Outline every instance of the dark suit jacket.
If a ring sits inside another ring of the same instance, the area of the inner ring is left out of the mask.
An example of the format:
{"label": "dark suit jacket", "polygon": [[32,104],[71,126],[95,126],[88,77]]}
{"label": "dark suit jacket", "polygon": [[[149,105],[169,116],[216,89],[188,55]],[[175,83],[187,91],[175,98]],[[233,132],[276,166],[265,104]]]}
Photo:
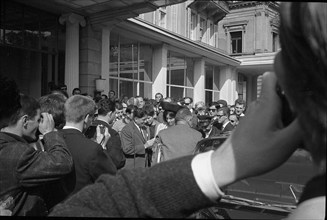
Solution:
{"label": "dark suit jacket", "polygon": [[144,138],[141,133],[137,126],[135,125],[134,121],[131,121],[122,129],[121,134],[122,147],[125,154],[126,159],[126,163],[124,169],[130,169],[138,167],[145,167],[145,149],[144,145],[149,138],[148,137],[149,131],[145,129],[145,134],[148,136]]}
{"label": "dark suit jacket", "polygon": [[76,181],[71,182],[71,176],[65,179],[70,184],[68,185],[74,184],[74,187],[71,193],[74,194],[85,186],[94,183],[95,181],[100,175],[105,173],[115,175],[117,171],[116,167],[112,161],[112,159],[105,154],[101,146],[93,141],[87,138],[79,131],[75,129],[64,129],[60,131],[62,132],[68,148],[73,158],[76,177]]}
{"label": "dark suit jacket", "polygon": [[102,125],[108,128],[108,131],[110,135],[111,136],[106,145],[107,150],[104,151],[105,153],[109,155],[116,166],[117,170],[118,169],[122,168],[125,164],[126,160],[124,153],[121,146],[121,140],[119,134],[109,126],[109,124],[103,121],[99,120],[95,120],[93,123],[93,125],[97,126],[98,125]]}
{"label": "dark suit jacket", "polygon": [[235,128],[234,127],[231,123],[232,122],[228,122],[228,124],[222,129],[221,133],[231,131]]}
{"label": "dark suit jacket", "polygon": [[203,208],[213,206],[215,203],[208,199],[200,189],[196,182],[192,171],[191,164],[193,156],[184,157],[160,163],[147,169],[123,170],[119,172],[116,176],[102,175],[97,181],[97,183],[83,189],[64,203],[57,206],[50,216],[101,217],[134,218],[183,218],[187,217],[196,211]]}

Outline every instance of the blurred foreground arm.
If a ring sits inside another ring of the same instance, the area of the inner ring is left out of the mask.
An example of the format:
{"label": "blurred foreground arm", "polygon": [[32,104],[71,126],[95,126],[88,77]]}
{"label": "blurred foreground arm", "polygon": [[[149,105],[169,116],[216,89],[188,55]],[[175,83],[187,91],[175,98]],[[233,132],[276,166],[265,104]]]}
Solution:
{"label": "blurred foreground arm", "polygon": [[219,149],[212,154],[212,159],[211,163],[216,183],[220,188],[233,183],[241,179],[262,174],[276,168],[288,159],[296,149],[301,141],[301,132],[297,118],[288,126],[283,129],[281,118],[281,102],[276,92],[276,87],[277,79],[274,73],[268,72],[263,75],[262,92],[260,98],[255,102],[250,105],[246,115],[235,130]]}

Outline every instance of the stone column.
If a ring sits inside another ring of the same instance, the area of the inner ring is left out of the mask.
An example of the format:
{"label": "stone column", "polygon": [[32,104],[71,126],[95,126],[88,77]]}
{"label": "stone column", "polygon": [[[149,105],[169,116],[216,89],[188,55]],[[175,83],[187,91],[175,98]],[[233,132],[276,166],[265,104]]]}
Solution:
{"label": "stone column", "polygon": [[265,30],[264,24],[264,20],[265,16],[264,11],[260,10],[255,12],[255,28],[256,32],[255,34],[256,38],[255,45],[255,51],[256,53],[260,53],[264,51],[264,28]]}
{"label": "stone column", "polygon": [[238,80],[236,69],[235,67],[228,66],[224,66],[220,68],[220,99],[222,99],[226,100],[228,104],[233,105],[235,100],[238,98],[237,87],[237,78]]}
{"label": "stone column", "polygon": [[205,99],[205,62],[203,58],[201,59],[195,60],[194,65],[194,83],[193,98],[193,102],[194,104],[199,101],[204,101]]}
{"label": "stone column", "polygon": [[79,87],[79,24],[83,27],[87,24],[85,20],[82,16],[72,13],[62,15],[59,19],[60,24],[66,24],[66,35],[65,58],[65,83],[67,86],[67,91],[68,95],[71,95],[72,91],[75,87]]}
{"label": "stone column", "polygon": [[153,76],[152,93],[151,98],[154,98],[154,95],[159,92],[165,97],[166,97],[167,91],[166,87],[167,83],[167,56],[168,52],[167,45],[163,44],[162,46],[155,48],[154,47],[153,53],[152,78]]}
{"label": "stone column", "polygon": [[103,94],[108,94],[109,90],[109,73],[110,55],[110,29],[105,27],[103,27],[102,29],[102,33],[101,40],[102,38],[101,51],[101,78],[106,80],[105,86]]}

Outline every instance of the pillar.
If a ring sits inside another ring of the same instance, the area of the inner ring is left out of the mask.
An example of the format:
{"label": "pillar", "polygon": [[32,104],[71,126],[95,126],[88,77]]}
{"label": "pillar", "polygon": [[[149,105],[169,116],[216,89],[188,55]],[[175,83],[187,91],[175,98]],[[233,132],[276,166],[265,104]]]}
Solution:
{"label": "pillar", "polygon": [[83,27],[87,24],[85,20],[82,16],[72,13],[62,15],[59,19],[60,24],[66,24],[66,35],[65,58],[65,83],[67,86],[67,92],[69,96],[75,87],[79,87],[79,24]]}
{"label": "pillar", "polygon": [[205,99],[205,62],[203,58],[195,60],[194,65],[194,78],[193,103],[195,103],[199,101],[204,101]]}
{"label": "pillar", "polygon": [[109,92],[109,76],[110,52],[110,30],[108,27],[104,27],[103,26],[102,31],[101,42],[102,40],[101,47],[101,78],[106,80],[104,91],[103,93],[106,94],[110,93]]}
{"label": "pillar", "polygon": [[226,100],[228,104],[233,105],[235,101],[238,97],[237,88],[237,82],[238,76],[235,67],[228,66],[224,66],[220,68],[220,99],[222,99]]}
{"label": "pillar", "polygon": [[167,45],[164,44],[160,46],[153,49],[153,63],[152,67],[153,79],[152,90],[152,94],[151,98],[154,98],[154,95],[159,92],[160,93],[165,97],[167,96],[167,91],[166,87],[167,83],[167,56],[168,52]]}

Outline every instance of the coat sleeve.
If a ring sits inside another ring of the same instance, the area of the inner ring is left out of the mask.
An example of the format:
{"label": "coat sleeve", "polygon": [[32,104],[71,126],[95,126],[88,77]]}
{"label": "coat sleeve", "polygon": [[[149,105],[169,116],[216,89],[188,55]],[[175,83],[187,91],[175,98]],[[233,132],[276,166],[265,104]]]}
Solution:
{"label": "coat sleeve", "polygon": [[137,140],[136,134],[133,133],[132,128],[128,127],[127,126],[126,128],[127,124],[123,129],[121,133],[121,140],[122,144],[123,152],[128,155],[134,155],[134,153],[139,154],[145,154],[145,149],[144,144],[140,141]]}
{"label": "coat sleeve", "polygon": [[65,175],[71,172],[73,168],[73,161],[70,153],[66,146],[65,142],[61,135],[57,132],[50,132],[44,136],[44,143],[45,151],[37,151],[33,148],[29,146],[26,147],[24,151],[21,155],[18,161],[16,171],[17,178],[19,179],[21,184],[26,187],[33,187],[48,182],[60,179]]}
{"label": "coat sleeve", "polygon": [[56,206],[50,216],[66,216],[89,217],[93,216],[100,217],[139,217],[144,218],[148,217],[153,218],[180,218],[189,216],[200,209],[214,205],[201,191],[196,182],[192,171],[191,164],[193,156],[188,156],[164,162],[149,168],[140,168],[132,170],[123,170],[118,173],[117,176],[103,175],[98,179],[96,183],[84,188],[63,203]]}
{"label": "coat sleeve", "polygon": [[100,145],[96,145],[94,149],[93,154],[89,163],[88,171],[91,177],[93,182],[102,174],[109,174],[114,175],[118,172],[117,171],[116,167],[112,161],[111,157],[106,155],[103,151],[102,147]]}
{"label": "coat sleeve", "polygon": [[122,168],[125,164],[126,159],[121,145],[121,140],[119,135],[116,131],[112,130],[110,139],[109,140],[107,143],[107,150],[104,152],[110,156],[113,162],[117,168],[118,169]]}

